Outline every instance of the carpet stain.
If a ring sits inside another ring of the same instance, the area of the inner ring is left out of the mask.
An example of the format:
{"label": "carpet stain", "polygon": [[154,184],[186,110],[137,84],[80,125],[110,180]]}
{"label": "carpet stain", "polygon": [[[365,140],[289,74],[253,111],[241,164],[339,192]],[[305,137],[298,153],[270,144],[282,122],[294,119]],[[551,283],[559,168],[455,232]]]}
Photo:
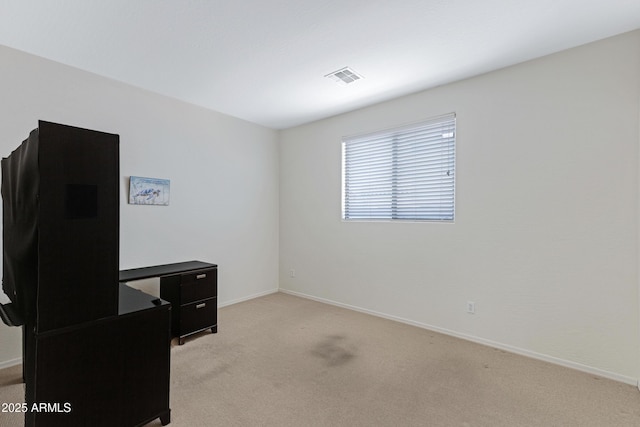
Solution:
{"label": "carpet stain", "polygon": [[327,366],[334,367],[343,365],[352,360],[355,356],[354,352],[349,349],[346,341],[346,337],[339,335],[332,335],[327,337],[313,347],[311,354],[323,360]]}

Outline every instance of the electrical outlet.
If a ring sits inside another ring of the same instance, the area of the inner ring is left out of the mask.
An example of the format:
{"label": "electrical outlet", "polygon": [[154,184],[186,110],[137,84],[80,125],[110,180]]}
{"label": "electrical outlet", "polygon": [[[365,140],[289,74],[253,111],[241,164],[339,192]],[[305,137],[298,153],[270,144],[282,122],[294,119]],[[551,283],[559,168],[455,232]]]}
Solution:
{"label": "electrical outlet", "polygon": [[475,302],[469,301],[467,301],[466,309],[467,313],[471,314],[475,314]]}
{"label": "electrical outlet", "polygon": [[293,269],[292,268],[289,272],[289,274],[291,278],[295,278],[295,270]]}

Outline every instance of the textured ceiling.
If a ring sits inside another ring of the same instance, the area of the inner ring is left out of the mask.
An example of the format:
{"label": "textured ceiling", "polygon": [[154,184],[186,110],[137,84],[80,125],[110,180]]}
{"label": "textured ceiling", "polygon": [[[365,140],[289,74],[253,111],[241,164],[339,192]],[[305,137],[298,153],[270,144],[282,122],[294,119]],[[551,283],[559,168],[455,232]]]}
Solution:
{"label": "textured ceiling", "polygon": [[[0,44],[66,64],[139,87],[273,128],[285,128],[330,116],[431,87],[469,77],[593,41],[640,28],[640,0],[237,0],[0,0]],[[341,86],[323,76],[348,65],[365,78],[347,86]]]}

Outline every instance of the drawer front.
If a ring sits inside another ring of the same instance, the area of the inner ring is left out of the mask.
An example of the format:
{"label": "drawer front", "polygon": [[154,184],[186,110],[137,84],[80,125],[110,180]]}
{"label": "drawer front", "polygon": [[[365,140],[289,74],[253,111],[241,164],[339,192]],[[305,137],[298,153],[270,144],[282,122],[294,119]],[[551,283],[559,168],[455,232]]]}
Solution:
{"label": "drawer front", "polygon": [[217,270],[213,269],[209,270],[204,270],[199,272],[182,275],[180,288],[181,298],[181,304],[185,304],[217,296]]}
{"label": "drawer front", "polygon": [[194,331],[211,327],[217,324],[217,298],[211,298],[206,300],[182,306],[180,309],[180,334],[184,335]]}

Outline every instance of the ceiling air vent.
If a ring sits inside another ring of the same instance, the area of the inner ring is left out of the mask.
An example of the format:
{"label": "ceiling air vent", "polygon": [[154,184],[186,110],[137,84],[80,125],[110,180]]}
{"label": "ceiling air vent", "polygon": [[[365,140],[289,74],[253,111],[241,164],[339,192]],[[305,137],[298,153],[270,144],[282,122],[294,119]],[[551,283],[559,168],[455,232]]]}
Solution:
{"label": "ceiling air vent", "polygon": [[346,67],[326,75],[324,76],[331,79],[342,85],[346,85],[358,80],[363,79],[363,77],[348,67]]}

